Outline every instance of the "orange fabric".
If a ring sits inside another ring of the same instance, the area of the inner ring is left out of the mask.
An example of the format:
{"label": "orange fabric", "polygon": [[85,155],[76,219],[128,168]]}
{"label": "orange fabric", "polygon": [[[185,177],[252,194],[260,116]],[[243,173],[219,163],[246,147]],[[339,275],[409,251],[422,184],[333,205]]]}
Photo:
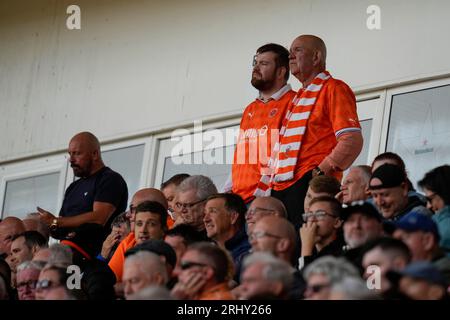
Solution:
{"label": "orange fabric", "polygon": [[[273,190],[283,190],[294,184],[297,181],[307,172],[319,165],[330,154],[337,143],[336,133],[343,132],[348,128],[360,128],[356,108],[356,101],[355,96],[351,89],[342,81],[331,78],[325,84],[318,97],[308,121],[306,130],[304,135],[300,152],[294,171],[294,179],[287,181],[273,183]],[[331,172],[336,178],[341,179],[343,175],[341,171]]]}
{"label": "orange fabric", "polygon": [[126,238],[120,243],[108,264],[109,266],[116,276],[117,282],[121,282],[122,278],[124,264],[125,258],[125,252],[136,245],[136,241],[135,237],[134,232],[130,232]]}
{"label": "orange fabric", "polygon": [[172,229],[175,222],[169,214],[167,217],[167,220],[166,221],[168,230]]}
{"label": "orange fabric", "polygon": [[235,298],[231,293],[227,283],[222,283],[202,292],[198,295],[197,300],[235,300]]}
{"label": "orange fabric", "polygon": [[[247,202],[251,201],[254,197],[253,195],[261,178],[261,170],[267,163],[271,155],[270,151],[273,147],[270,133],[272,129],[280,129],[287,110],[296,93],[290,90],[277,100],[272,99],[265,103],[258,99],[247,106],[243,114],[240,125],[240,136],[235,150],[232,168],[232,192],[238,194]],[[267,150],[260,149],[261,141],[256,139],[263,139],[262,142],[267,146]]]}

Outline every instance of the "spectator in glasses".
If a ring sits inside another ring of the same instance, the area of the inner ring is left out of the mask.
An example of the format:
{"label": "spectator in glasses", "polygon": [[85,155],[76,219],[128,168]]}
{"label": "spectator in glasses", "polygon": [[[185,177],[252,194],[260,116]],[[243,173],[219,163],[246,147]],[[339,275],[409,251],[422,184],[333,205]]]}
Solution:
{"label": "spectator in glasses", "polygon": [[39,274],[44,267],[44,263],[35,261],[26,261],[17,266],[17,284],[16,286],[19,300],[35,300],[36,284],[39,278]]}
{"label": "spectator in glasses", "polygon": [[432,170],[427,173],[422,180],[418,183],[425,193],[427,201],[427,208],[431,210],[435,213],[432,217],[438,228],[440,236],[439,246],[445,251],[447,256],[450,257],[450,165],[443,165]]}
{"label": "spectator in glasses", "polygon": [[207,198],[212,195],[217,193],[217,189],[211,179],[205,176],[199,175],[194,175],[182,181],[177,190],[177,201],[175,205],[177,210],[182,220],[181,223],[190,225],[196,229],[201,234],[203,239],[207,242],[208,238],[203,219],[204,217],[204,211]]}
{"label": "spectator in glasses", "polygon": [[[169,179],[161,184],[161,188],[160,189],[163,193],[168,203],[168,210],[169,214],[167,222],[168,230],[172,228],[177,220],[177,212],[175,209],[175,204],[177,200],[176,196],[177,194],[177,188],[181,182],[191,175],[184,173],[180,173],[182,174],[177,174],[173,176]],[[182,221],[178,218],[178,222]]]}
{"label": "spectator in glasses", "polygon": [[304,212],[310,212],[310,207],[311,201],[315,198],[323,196],[335,197],[340,191],[340,184],[338,180],[334,177],[330,176],[326,176],[322,175],[324,176],[319,176],[315,177],[309,182],[309,186],[304,200]]}
{"label": "spectator in glasses", "polygon": [[341,216],[342,208],[338,200],[332,197],[318,197],[313,199],[310,204],[309,211],[303,215],[304,224],[300,229],[300,234],[302,246],[301,249],[301,256],[299,260],[299,269],[301,269],[317,258],[327,255],[340,256],[343,252],[344,241],[339,234],[342,224]]}
{"label": "spectator in glasses", "polygon": [[74,300],[75,298],[69,290],[67,286],[67,280],[69,275],[66,271],[67,268],[53,265],[46,265],[39,275],[38,283],[37,281],[36,286],[36,295],[35,293],[36,300]]}
{"label": "spectator in glasses", "polygon": [[330,298],[331,288],[336,284],[341,282],[345,279],[350,277],[355,278],[360,278],[357,268],[343,258],[338,258],[331,256],[328,256],[317,259],[305,268],[303,275],[307,283],[305,294],[305,298],[309,300],[327,300]]}
{"label": "spectator in glasses", "polygon": [[278,199],[273,197],[267,196],[269,197],[258,197],[253,200],[250,205],[245,215],[246,222],[247,226],[247,233],[250,234],[252,233],[254,226],[258,220],[265,216],[271,215],[278,216],[283,218],[287,218],[287,212],[285,207],[283,203]]}
{"label": "spectator in glasses", "polygon": [[103,243],[102,250],[100,254],[105,261],[109,261],[117,248],[120,242],[125,239],[130,232],[130,222],[126,217],[126,213],[122,213],[114,219],[111,225],[112,226],[112,230]]}

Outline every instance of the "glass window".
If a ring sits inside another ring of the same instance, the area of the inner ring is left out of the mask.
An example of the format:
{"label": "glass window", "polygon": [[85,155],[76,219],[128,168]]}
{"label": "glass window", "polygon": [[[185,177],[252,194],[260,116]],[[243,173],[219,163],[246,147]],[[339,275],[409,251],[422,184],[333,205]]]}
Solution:
{"label": "glass window", "polygon": [[128,197],[130,202],[132,195],[140,188],[140,183],[144,151],[144,144],[132,146],[102,152],[102,157],[105,165],[122,175],[126,182],[128,187]]}
{"label": "glass window", "polygon": [[386,151],[391,151],[397,153],[404,159],[410,179],[417,188],[417,181],[423,178],[424,174],[431,169],[441,165],[450,163],[450,85],[393,95],[392,99]]}
{"label": "glass window", "polygon": [[360,121],[361,128],[363,137],[363,148],[361,152],[357,158],[354,162],[353,165],[364,165],[368,164],[370,141],[372,129],[372,125],[373,121],[372,119],[367,119],[369,120],[364,120]]}
{"label": "glass window", "polygon": [[36,212],[36,207],[39,206],[51,212],[56,213],[60,210],[57,207],[57,202],[60,173],[56,171],[55,173],[45,174],[37,176],[7,181],[3,209],[3,216],[15,216],[23,219],[28,213]]}
{"label": "glass window", "polygon": [[[222,147],[196,152],[175,157],[166,157],[164,163],[163,181],[167,180],[175,174],[183,173],[187,173],[191,175],[204,175],[212,179],[217,188],[221,189],[224,185],[231,171],[231,165],[234,153],[235,145],[229,145],[231,146]],[[208,161],[207,165],[203,164]],[[196,164],[197,161],[201,163]]]}

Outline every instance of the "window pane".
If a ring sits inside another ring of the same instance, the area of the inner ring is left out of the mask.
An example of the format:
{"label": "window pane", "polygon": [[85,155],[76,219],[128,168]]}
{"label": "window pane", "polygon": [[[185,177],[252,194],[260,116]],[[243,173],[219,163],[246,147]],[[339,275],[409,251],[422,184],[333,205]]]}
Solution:
{"label": "window pane", "polygon": [[128,188],[128,201],[131,201],[131,197],[138,189],[140,185],[140,180],[143,160],[144,148],[144,144],[123,148],[102,152],[102,157],[106,166],[110,167],[113,170],[121,174],[127,184]]}
{"label": "window pane", "polygon": [[393,96],[392,101],[387,144],[387,150],[397,153],[404,159],[410,179],[417,188],[417,181],[424,177],[425,173],[433,168],[441,165],[450,163],[450,115],[448,110],[450,110],[450,85],[401,94]]}
{"label": "window pane", "polygon": [[223,187],[231,171],[231,165],[234,153],[235,145],[228,145],[230,146],[223,147],[186,154],[182,156],[172,157],[165,157],[164,168],[163,181],[165,181],[176,174],[183,173],[187,173],[191,175],[204,175],[212,179],[214,183],[219,190]]}
{"label": "window pane", "polygon": [[59,177],[61,175],[57,172],[33,177],[8,181],[6,185],[5,199],[3,209],[3,216],[16,216],[23,219],[28,213],[36,212],[36,207],[39,206],[53,213],[57,214],[59,210],[56,208],[57,204]]}
{"label": "window pane", "polygon": [[370,144],[370,140],[372,128],[373,120],[370,119],[366,120],[360,121],[361,129],[362,129],[363,141],[363,148],[361,152],[357,158],[354,162],[353,165],[364,165],[368,164],[369,159],[368,158]]}

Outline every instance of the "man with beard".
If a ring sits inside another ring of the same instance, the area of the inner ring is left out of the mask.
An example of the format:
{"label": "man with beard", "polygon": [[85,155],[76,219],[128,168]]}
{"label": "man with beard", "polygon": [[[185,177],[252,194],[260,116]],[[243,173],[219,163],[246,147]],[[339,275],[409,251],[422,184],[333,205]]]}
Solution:
{"label": "man with beard", "polygon": [[105,236],[109,233],[112,220],[119,214],[126,209],[128,194],[127,186],[122,176],[104,165],[101,157],[100,144],[97,138],[91,132],[81,132],[74,136],[70,141],[68,151],[70,164],[73,170],[75,176],[80,178],[72,183],[66,191],[61,209],[58,217],[47,211],[38,207],[41,218],[50,228],[52,232],[52,236],[57,239],[62,239],[76,227],[86,223],[95,223],[105,226]]}
{"label": "man with beard", "polygon": [[289,75],[288,50],[280,45],[272,43],[259,47],[254,57],[251,84],[259,91],[259,95],[251,104],[247,106],[243,114],[240,125],[240,132],[232,166],[231,183],[225,187],[225,191],[231,191],[239,195],[248,203],[258,196],[270,195],[262,190],[256,189],[262,174],[266,169],[275,143],[278,139],[278,133],[289,105],[295,93],[287,82]]}

